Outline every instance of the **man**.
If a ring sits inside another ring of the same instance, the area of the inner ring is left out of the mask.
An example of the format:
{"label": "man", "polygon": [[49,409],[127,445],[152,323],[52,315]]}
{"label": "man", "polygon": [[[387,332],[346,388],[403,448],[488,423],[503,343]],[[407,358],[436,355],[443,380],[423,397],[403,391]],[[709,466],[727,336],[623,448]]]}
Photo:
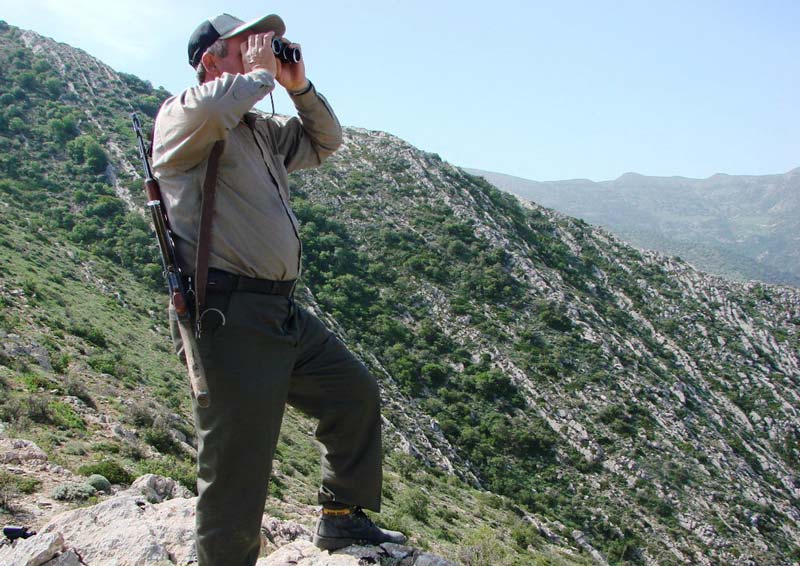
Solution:
{"label": "man", "polygon": [[[316,545],[329,550],[357,543],[406,542],[402,533],[378,529],[360,509],[379,511],[381,490],[381,446],[378,384],[368,371],[316,317],[296,305],[292,297],[300,267],[301,247],[298,224],[289,204],[288,171],[317,166],[341,145],[341,128],[329,105],[306,78],[304,62],[286,63],[275,58],[271,47],[272,37],[283,37],[286,25],[274,14],[248,23],[225,14],[201,23],[189,40],[189,60],[201,83],[165,101],[156,120],[153,149],[154,171],[159,181],[185,274],[194,272],[202,189],[211,151],[217,140],[225,143],[219,162],[210,248],[207,296],[197,345],[206,371],[211,404],[204,409],[193,403],[198,439],[197,551],[200,566],[255,564],[259,550],[261,523],[273,455],[286,402],[320,421],[315,434],[323,446],[322,483],[318,497],[323,509],[313,538]],[[272,91],[276,82],[287,90],[300,116],[282,122],[250,112],[254,105]]]}

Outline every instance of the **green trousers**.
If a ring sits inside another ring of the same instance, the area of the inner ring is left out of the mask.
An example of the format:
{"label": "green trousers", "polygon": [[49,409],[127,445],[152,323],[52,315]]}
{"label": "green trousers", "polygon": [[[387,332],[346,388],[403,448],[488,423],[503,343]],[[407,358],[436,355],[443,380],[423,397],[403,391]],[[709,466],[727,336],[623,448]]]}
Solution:
{"label": "green trousers", "polygon": [[322,446],[322,485],[318,493],[319,502],[337,501],[379,511],[382,478],[380,401],[377,383],[373,376],[315,316],[286,297],[242,292],[209,292],[201,337],[198,344],[207,377],[211,402],[208,408],[193,407],[198,440],[198,496],[196,522],[196,539],[199,566],[240,566],[256,564],[260,543],[260,531],[272,461],[286,403],[317,420],[316,437]]}

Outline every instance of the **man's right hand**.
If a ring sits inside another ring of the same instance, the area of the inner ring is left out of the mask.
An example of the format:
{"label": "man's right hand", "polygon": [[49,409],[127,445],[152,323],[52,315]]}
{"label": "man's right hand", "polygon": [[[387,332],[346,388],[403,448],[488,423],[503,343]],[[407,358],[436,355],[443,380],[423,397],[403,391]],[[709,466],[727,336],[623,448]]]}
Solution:
{"label": "man's right hand", "polygon": [[259,34],[252,34],[248,36],[247,40],[242,42],[240,47],[242,55],[242,59],[245,73],[255,70],[266,70],[274,76],[277,74],[277,63],[272,48],[272,39],[275,32],[268,32]]}

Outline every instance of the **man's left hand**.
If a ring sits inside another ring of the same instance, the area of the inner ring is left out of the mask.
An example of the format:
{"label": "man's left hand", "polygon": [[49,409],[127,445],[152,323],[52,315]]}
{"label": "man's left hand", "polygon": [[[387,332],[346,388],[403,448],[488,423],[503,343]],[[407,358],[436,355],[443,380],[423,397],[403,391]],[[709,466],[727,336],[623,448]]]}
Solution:
{"label": "man's left hand", "polygon": [[[287,91],[299,91],[303,89],[309,84],[305,74],[304,58],[296,63],[288,63],[276,58],[278,65],[276,77],[277,82],[283,86]],[[300,49],[300,45],[292,42],[285,38],[281,39],[291,47]]]}

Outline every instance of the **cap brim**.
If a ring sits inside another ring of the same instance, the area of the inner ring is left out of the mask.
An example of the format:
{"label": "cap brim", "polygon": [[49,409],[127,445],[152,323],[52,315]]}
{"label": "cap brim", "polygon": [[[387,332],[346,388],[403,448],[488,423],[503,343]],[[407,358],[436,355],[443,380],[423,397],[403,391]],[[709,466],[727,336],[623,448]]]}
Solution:
{"label": "cap brim", "polygon": [[286,28],[282,19],[278,15],[273,14],[254,20],[250,22],[242,24],[226,34],[220,36],[221,39],[227,39],[240,34],[244,32],[263,33],[274,31],[277,36],[282,36],[285,32]]}

